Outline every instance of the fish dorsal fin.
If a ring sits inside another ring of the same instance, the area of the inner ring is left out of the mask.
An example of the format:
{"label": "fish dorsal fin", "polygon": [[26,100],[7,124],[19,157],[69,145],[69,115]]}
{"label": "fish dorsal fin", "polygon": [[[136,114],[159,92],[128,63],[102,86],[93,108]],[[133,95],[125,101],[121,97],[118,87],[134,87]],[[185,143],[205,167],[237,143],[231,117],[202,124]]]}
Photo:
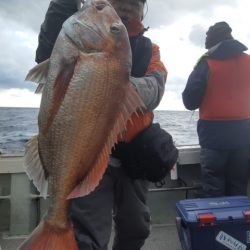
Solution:
{"label": "fish dorsal fin", "polygon": [[48,122],[47,120],[47,125],[44,129],[43,132],[46,134],[51,125],[56,114],[64,98],[74,73],[76,63],[78,58],[73,59],[70,63],[65,63],[60,66],[60,70],[56,78],[54,83],[53,90],[52,104],[49,113]]}
{"label": "fish dorsal fin", "polygon": [[24,167],[29,179],[33,181],[33,183],[36,187],[42,196],[46,199],[47,195],[48,187],[48,181],[45,176],[45,172],[41,162],[38,150],[38,140],[37,136],[34,136],[31,140],[26,143],[26,149],[24,159]]}
{"label": "fish dorsal fin", "polygon": [[50,64],[50,60],[48,59],[40,63],[31,69],[27,75],[25,79],[25,81],[29,81],[41,84],[45,84],[47,83],[49,68]]}
{"label": "fish dorsal fin", "polygon": [[145,107],[144,103],[140,98],[132,85],[128,83],[125,96],[127,97],[121,107],[115,123],[107,139],[105,144],[102,149],[94,165],[91,170],[84,178],[80,184],[72,191],[68,197],[68,199],[75,198],[87,195],[96,188],[100,181],[108,165],[109,157],[111,153],[111,150],[117,141],[118,134],[122,132],[126,127],[126,122],[130,119],[131,115],[139,109],[142,111]]}
{"label": "fish dorsal fin", "polygon": [[39,84],[35,91],[36,94],[41,93],[42,93],[44,86],[47,82],[48,78],[49,67],[50,65],[50,60],[48,59],[41,63],[40,63],[31,69],[27,75],[25,79],[25,81],[29,81],[37,83],[39,83]]}

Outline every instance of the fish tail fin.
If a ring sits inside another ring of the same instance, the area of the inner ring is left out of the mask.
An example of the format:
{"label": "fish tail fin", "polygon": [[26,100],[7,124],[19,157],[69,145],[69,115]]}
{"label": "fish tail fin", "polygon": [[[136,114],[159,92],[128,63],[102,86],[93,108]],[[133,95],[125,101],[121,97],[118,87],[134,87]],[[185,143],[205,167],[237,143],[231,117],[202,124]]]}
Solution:
{"label": "fish tail fin", "polygon": [[38,226],[32,233],[28,239],[27,239],[19,246],[18,250],[70,250],[76,250],[78,249],[77,244],[75,239],[72,225],[69,224],[69,227],[66,229],[59,229],[54,227],[43,221]]}

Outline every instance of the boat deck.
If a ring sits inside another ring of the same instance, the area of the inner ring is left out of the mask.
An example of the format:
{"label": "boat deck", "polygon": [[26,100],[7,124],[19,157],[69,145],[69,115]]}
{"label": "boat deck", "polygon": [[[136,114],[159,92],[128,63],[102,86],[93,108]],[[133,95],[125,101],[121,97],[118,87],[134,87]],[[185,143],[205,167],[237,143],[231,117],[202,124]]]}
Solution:
{"label": "boat deck", "polygon": [[[179,242],[177,231],[175,225],[152,225],[150,237],[147,240],[142,250],[181,250],[181,246]],[[0,238],[0,249],[3,250],[16,250],[19,245],[25,238],[24,236],[14,237],[8,237],[7,233],[2,233],[1,237]],[[112,246],[111,248],[112,243],[113,233],[112,235],[110,245],[108,250],[112,250]]]}

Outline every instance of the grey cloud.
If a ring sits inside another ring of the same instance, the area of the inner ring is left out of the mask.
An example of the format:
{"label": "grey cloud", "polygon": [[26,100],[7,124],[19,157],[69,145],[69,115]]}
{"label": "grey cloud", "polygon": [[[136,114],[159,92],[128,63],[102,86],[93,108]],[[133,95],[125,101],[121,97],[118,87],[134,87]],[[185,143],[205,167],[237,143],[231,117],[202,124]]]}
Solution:
{"label": "grey cloud", "polygon": [[231,6],[237,5],[237,0],[219,0],[221,1],[213,0],[208,1],[194,0],[148,0],[148,11],[145,18],[144,24],[153,28],[162,25],[169,24],[176,21],[184,15],[190,13],[194,13],[198,15],[202,15],[204,17],[208,16],[214,8],[224,5]]}
{"label": "grey cloud", "polygon": [[7,74],[4,70],[0,70],[0,89],[6,89],[13,88],[26,89],[35,90],[36,86],[37,88],[36,84],[28,83],[30,82],[25,82],[23,77],[19,77],[14,74]]}
{"label": "grey cloud", "polygon": [[8,23],[8,27],[5,26],[5,22],[2,20],[0,20],[0,28],[1,32],[0,47],[1,48],[0,55],[0,88],[24,88],[33,89],[30,83],[24,82],[24,79],[29,69],[35,65],[34,59],[35,53],[34,48],[29,47],[31,46],[29,39],[36,36],[36,34],[31,32],[27,33],[23,32],[23,27],[20,27],[19,24],[11,22]]}
{"label": "grey cloud", "polygon": [[[35,64],[34,60],[35,54],[35,48],[31,48],[21,37],[19,33],[24,33],[29,34],[37,39],[37,36],[42,22],[50,1],[46,0],[0,0],[0,84],[0,88],[6,88],[13,87],[34,89],[32,84],[23,82],[23,80],[29,69]],[[212,0],[208,1],[194,0],[148,0],[148,6],[149,10],[145,20],[145,24],[154,27],[161,25],[168,25],[177,20],[184,15],[190,13],[196,13],[200,15],[207,16],[217,5],[235,5],[237,0]],[[202,36],[203,30],[196,24],[192,29],[189,38],[193,43],[199,46],[203,46]],[[182,79],[174,79],[172,83],[168,81],[167,88],[179,88],[178,91],[182,88],[183,90],[186,80]]]}
{"label": "grey cloud", "polygon": [[189,35],[189,39],[194,45],[204,48],[205,40],[205,38],[206,34],[205,36],[206,31],[205,28],[197,24],[197,25],[192,26],[192,28]]}
{"label": "grey cloud", "polygon": [[29,69],[35,65],[34,56],[35,58],[34,38],[37,39],[40,26],[44,19],[45,14],[49,4],[49,0],[1,0],[0,3],[0,76],[0,89],[15,88],[35,90],[37,84],[28,83],[24,81],[26,75]]}
{"label": "grey cloud", "polygon": [[35,84],[26,82],[19,78],[12,75],[6,74],[0,71],[0,89],[18,88],[21,89],[28,89],[34,91],[36,89],[37,85]]}
{"label": "grey cloud", "polygon": [[26,28],[30,28],[34,30],[34,31],[38,31],[43,19],[49,4],[49,0],[1,0],[0,3],[0,13],[1,19],[7,20],[11,20],[18,23],[19,25],[23,24]]}
{"label": "grey cloud", "polygon": [[[223,5],[236,5],[237,0],[219,0],[221,1],[213,0],[208,1],[194,0],[147,0],[148,10],[146,17],[144,22],[146,26],[155,27],[165,24],[169,24],[177,20],[184,15],[188,13],[193,13],[203,15],[204,17],[208,16],[215,7]],[[40,25],[43,20],[50,1],[48,0],[0,0],[0,17],[6,19],[13,20],[26,26],[36,31],[39,29]]]}

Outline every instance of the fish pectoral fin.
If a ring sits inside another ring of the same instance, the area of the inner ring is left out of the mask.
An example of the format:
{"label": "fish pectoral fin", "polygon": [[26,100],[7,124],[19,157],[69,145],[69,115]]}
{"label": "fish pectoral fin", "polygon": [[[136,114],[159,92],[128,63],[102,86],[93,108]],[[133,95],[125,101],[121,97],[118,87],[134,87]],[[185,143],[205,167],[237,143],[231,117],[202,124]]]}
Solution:
{"label": "fish pectoral fin", "polygon": [[42,89],[41,86],[42,86],[47,83],[49,68],[50,64],[50,60],[48,59],[41,63],[40,63],[31,69],[27,75],[25,79],[25,81],[29,81],[37,83],[39,83],[40,87],[38,86],[36,93],[40,93],[42,91],[38,92],[37,91]]}
{"label": "fish pectoral fin", "polygon": [[41,162],[38,150],[38,140],[37,136],[34,136],[31,140],[27,142],[26,147],[26,149],[24,159],[24,167],[29,179],[33,181],[33,183],[42,196],[46,199],[48,191],[48,181],[46,178],[44,169]]}
{"label": "fish pectoral fin", "polygon": [[49,111],[49,115],[46,127],[44,128],[43,132],[45,135],[48,131],[60,107],[60,106],[63,101],[69,86],[74,73],[75,67],[77,63],[78,57],[74,58],[70,63],[63,63],[60,65],[60,69],[58,74],[54,82],[53,89],[52,105]]}

